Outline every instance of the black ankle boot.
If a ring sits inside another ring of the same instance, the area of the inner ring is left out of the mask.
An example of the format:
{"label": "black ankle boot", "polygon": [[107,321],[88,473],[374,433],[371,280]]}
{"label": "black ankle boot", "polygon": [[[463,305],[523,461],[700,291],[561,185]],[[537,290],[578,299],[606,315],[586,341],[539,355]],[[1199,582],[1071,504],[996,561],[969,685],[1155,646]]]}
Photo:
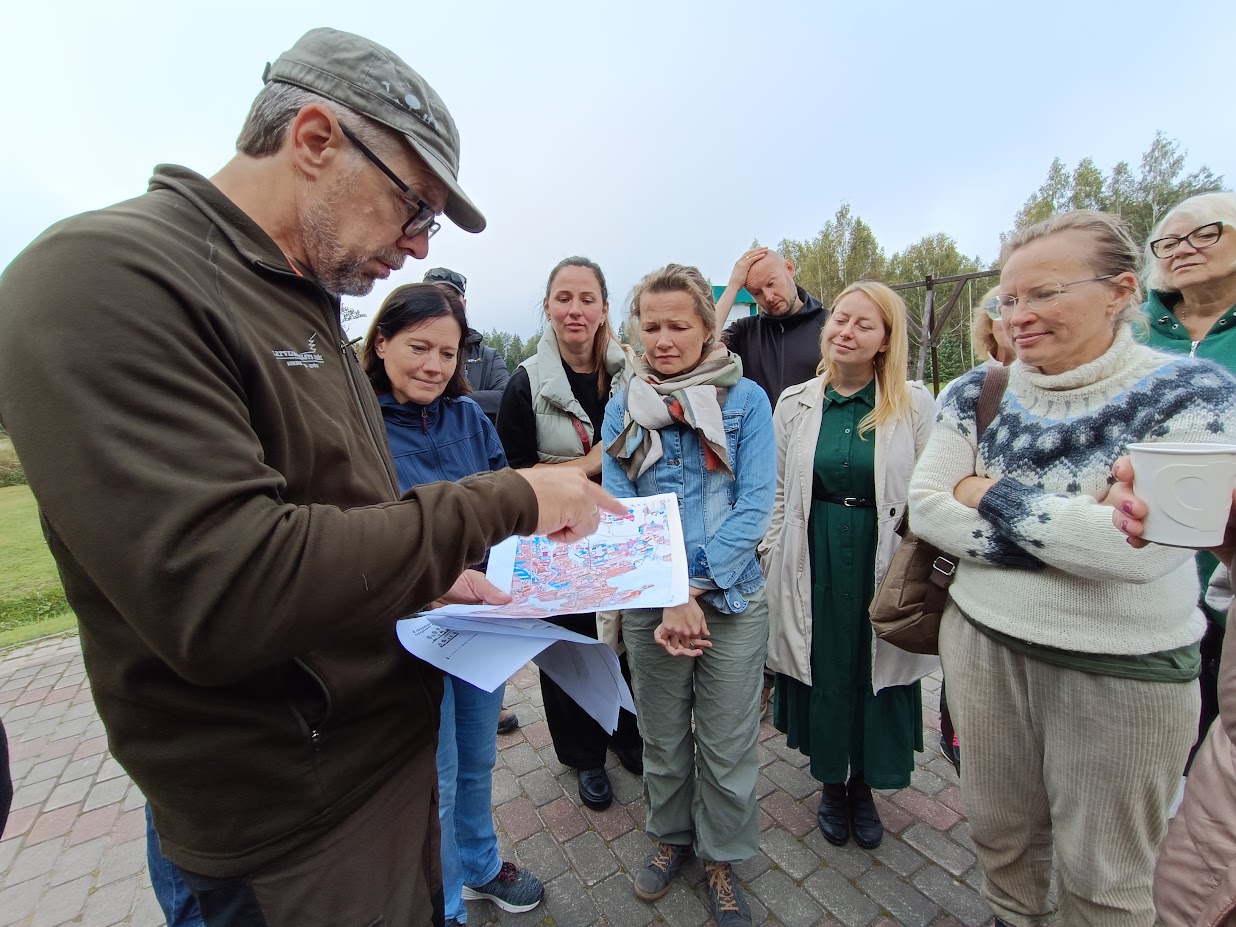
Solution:
{"label": "black ankle boot", "polygon": [[870,790],[863,779],[851,779],[847,787],[849,823],[856,843],[864,849],[875,849],[881,842],[884,834],[884,830]]}
{"label": "black ankle boot", "polygon": [[826,784],[822,785],[822,793],[817,817],[818,825],[823,836],[830,843],[836,846],[843,846],[849,841],[850,829],[846,787],[842,784]]}

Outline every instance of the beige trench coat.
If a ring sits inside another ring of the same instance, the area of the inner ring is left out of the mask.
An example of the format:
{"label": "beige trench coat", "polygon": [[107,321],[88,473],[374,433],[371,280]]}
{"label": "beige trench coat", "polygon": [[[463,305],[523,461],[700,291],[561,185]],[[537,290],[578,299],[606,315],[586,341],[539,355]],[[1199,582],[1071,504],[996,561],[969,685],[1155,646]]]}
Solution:
{"label": "beige trench coat", "polygon": [[[768,667],[811,685],[812,601],[807,524],[810,508],[815,450],[822,419],[823,403],[822,378],[817,378],[785,390],[774,412],[777,460],[777,492],[770,526],[758,550],[768,583],[769,623]],[[923,383],[910,381],[911,405],[909,419],[875,429],[875,492],[878,518],[875,581],[878,586],[901,539],[894,531],[905,510],[912,469],[927,440],[935,418],[935,402]],[[873,637],[872,688],[877,694],[882,688],[909,684],[940,668],[938,657],[912,654]]]}

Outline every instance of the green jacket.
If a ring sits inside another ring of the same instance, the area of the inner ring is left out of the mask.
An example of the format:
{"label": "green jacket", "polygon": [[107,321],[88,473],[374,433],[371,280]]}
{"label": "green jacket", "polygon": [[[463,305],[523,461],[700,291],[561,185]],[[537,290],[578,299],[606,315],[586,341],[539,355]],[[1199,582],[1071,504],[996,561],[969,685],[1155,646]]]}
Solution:
{"label": "green jacket", "polygon": [[1213,360],[1236,375],[1236,305],[1218,319],[1204,338],[1198,342],[1194,342],[1185,328],[1176,318],[1174,307],[1181,297],[1176,292],[1151,290],[1143,307],[1150,329],[1145,343],[1156,349],[1173,353],[1181,353]]}
{"label": "green jacket", "polygon": [[0,417],[25,467],[69,601],[79,619],[85,664],[111,750],[149,800],[166,855],[187,869],[215,877],[242,874],[323,834],[418,753],[433,763],[441,675],[400,649],[393,623],[438,596],[498,539],[534,530],[538,505],[527,483],[510,471],[399,494],[378,405],[339,325],[339,300],[293,270],[271,239],[206,179],[183,168],[161,166],[141,197],[63,221],[42,234],[0,276]]}

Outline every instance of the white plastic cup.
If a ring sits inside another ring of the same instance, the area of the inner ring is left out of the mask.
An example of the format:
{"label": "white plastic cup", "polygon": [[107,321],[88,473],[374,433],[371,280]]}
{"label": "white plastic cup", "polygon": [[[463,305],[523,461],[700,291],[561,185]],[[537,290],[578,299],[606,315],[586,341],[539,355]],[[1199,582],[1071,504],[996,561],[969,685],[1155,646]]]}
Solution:
{"label": "white plastic cup", "polygon": [[1144,519],[1143,539],[1163,545],[1194,548],[1216,547],[1223,542],[1236,478],[1236,444],[1136,443],[1128,445],[1134,471],[1134,493],[1146,503],[1149,512]]}

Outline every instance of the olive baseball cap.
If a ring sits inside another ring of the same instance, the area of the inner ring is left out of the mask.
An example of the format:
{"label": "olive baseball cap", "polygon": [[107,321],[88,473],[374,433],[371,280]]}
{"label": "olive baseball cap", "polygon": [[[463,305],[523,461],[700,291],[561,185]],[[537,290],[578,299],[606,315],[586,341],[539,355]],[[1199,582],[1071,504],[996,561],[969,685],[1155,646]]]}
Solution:
{"label": "olive baseball cap", "polygon": [[273,63],[268,63],[263,76],[264,83],[275,81],[290,84],[332,100],[402,134],[449,191],[445,215],[466,232],[481,232],[487,221],[458,184],[459,136],[454,121],[442,100],[421,76],[388,49],[360,36],[328,28],[317,28],[306,33]]}

